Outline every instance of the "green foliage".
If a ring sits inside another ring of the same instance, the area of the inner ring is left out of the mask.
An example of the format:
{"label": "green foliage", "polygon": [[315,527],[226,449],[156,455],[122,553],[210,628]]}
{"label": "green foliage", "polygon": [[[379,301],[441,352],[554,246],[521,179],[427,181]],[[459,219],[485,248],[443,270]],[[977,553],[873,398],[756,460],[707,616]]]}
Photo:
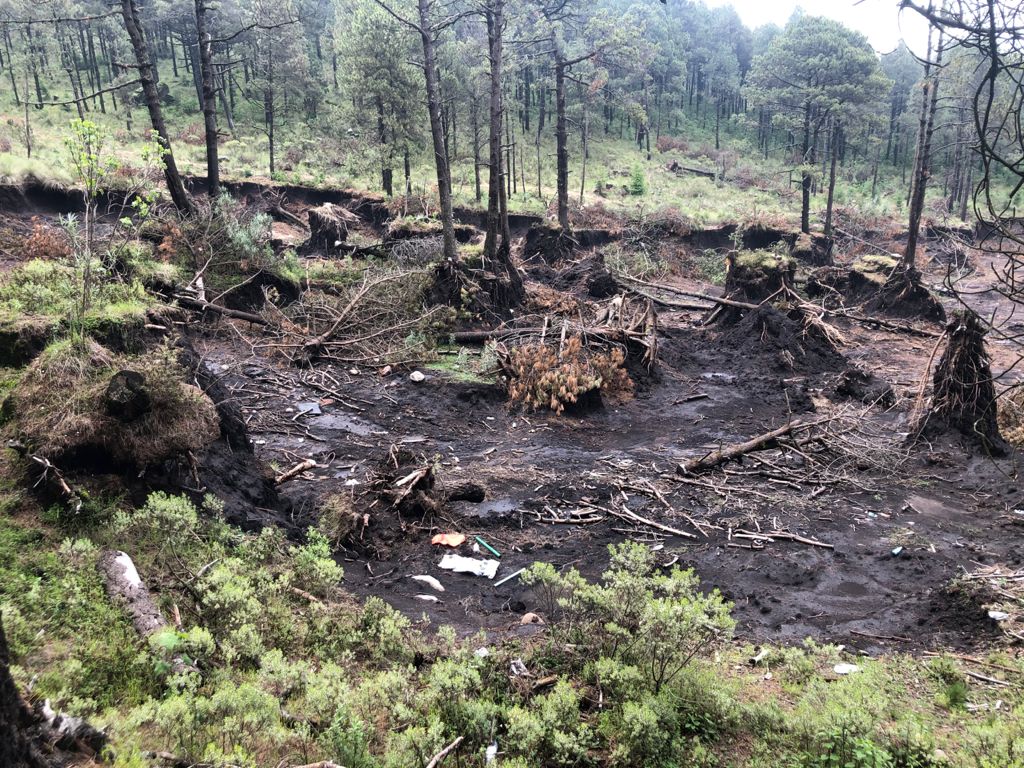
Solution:
{"label": "green foliage", "polygon": [[560,680],[550,694],[538,697],[530,709],[519,706],[512,707],[506,714],[508,742],[513,745],[517,753],[527,756],[533,756],[541,765],[576,766],[588,764],[588,752],[595,742],[595,736],[592,730],[580,717],[581,696],[568,682]]}
{"label": "green foliage", "polygon": [[711,649],[731,635],[734,623],[729,614],[729,607],[716,590],[707,595],[701,593],[698,580],[693,572],[674,568],[667,574],[655,570],[651,551],[645,546],[631,542],[610,546],[611,563],[600,584],[587,584],[573,569],[564,575],[557,573],[550,564],[537,563],[522,576],[524,584],[537,586],[542,606],[549,616],[559,615],[557,628],[569,638],[586,638],[587,646],[594,652],[633,666],[641,671],[646,685],[655,693],[674,679],[697,654]]}
{"label": "green foliage", "polygon": [[647,194],[648,188],[646,176],[642,165],[634,165],[631,172],[629,186],[628,185],[629,194],[633,196],[643,196]]}

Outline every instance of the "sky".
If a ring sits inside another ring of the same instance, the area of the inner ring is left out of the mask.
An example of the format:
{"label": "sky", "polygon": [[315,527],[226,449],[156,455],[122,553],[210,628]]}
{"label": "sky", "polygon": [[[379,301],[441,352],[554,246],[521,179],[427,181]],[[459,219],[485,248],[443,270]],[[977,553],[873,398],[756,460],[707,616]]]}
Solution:
{"label": "sky", "polygon": [[880,53],[888,52],[895,48],[902,37],[911,49],[920,55],[925,53],[927,34],[927,26],[915,12],[908,10],[899,13],[897,0],[800,0],[703,0],[710,7],[732,5],[746,25],[751,29],[772,22],[784,26],[798,4],[809,14],[833,18],[866,35],[873,46]]}

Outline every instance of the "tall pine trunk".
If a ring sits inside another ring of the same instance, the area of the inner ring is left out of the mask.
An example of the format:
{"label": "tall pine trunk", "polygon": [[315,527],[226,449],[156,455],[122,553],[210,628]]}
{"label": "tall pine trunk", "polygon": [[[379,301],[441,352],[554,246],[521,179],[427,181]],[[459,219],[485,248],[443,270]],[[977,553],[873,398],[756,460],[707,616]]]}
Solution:
{"label": "tall pine trunk", "polygon": [[557,174],[557,205],[559,226],[564,234],[569,234],[570,229],[568,203],[568,186],[569,178],[568,155],[568,136],[566,108],[566,94],[565,75],[566,65],[563,52],[556,45],[555,60],[556,106],[556,152]]}
{"label": "tall pine trunk", "polygon": [[207,24],[207,9],[206,0],[195,0],[195,16],[201,76],[202,108],[204,119],[207,171],[207,187],[209,196],[215,199],[220,193],[220,177],[218,139],[216,117],[216,103],[212,54],[212,43]]}
{"label": "tall pine trunk", "polygon": [[431,0],[417,0],[419,30],[424,56],[424,70],[426,86],[428,111],[438,187],[443,240],[443,255],[446,260],[457,261],[458,257],[454,228],[450,169],[442,123],[440,87],[437,66],[434,33],[430,20],[430,12]]}
{"label": "tall pine trunk", "polygon": [[194,214],[194,204],[185,189],[175,162],[164,118],[148,44],[144,35],[136,0],[121,0],[121,9],[125,27],[132,45],[139,77],[153,129],[166,152],[164,156],[164,175],[169,194],[176,209],[183,214]]}
{"label": "tall pine trunk", "polygon": [[921,112],[919,122],[919,132],[910,203],[907,246],[903,258],[903,266],[906,271],[914,269],[916,265],[916,254],[921,220],[923,215],[927,183],[930,173],[930,158],[935,116],[937,108],[939,79],[943,55],[944,41],[944,33],[940,28],[937,44],[935,62],[931,62],[931,28],[929,32],[928,56],[926,60]]}

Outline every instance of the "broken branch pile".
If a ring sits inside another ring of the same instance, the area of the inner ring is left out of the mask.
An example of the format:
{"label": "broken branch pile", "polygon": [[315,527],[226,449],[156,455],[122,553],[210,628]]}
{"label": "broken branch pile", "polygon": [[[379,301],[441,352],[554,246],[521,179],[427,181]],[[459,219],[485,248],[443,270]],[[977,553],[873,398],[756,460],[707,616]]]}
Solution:
{"label": "broken branch pile", "polygon": [[[843,485],[866,490],[862,473],[891,474],[897,471],[907,459],[908,449],[900,436],[881,432],[860,411],[848,409],[829,417],[808,421],[792,421],[744,441],[727,445],[681,462],[677,467],[677,481],[709,488],[718,492],[754,493],[764,496],[763,492],[729,485],[730,481],[741,481],[746,478],[756,478],[762,487],[766,481],[798,488],[805,486],[816,488],[812,496]],[[722,483],[696,479],[698,475],[719,469],[726,477]],[[742,462],[743,470],[729,469],[730,462]]]}
{"label": "broken branch pile", "polygon": [[446,330],[452,318],[452,309],[439,305],[424,310],[424,297],[430,283],[431,273],[425,269],[386,268],[367,272],[359,283],[344,287],[331,294],[318,291],[306,291],[300,300],[283,310],[268,341],[258,345],[278,351],[295,364],[305,364],[313,360],[325,360],[348,364],[369,364],[398,363],[423,358],[428,338]]}

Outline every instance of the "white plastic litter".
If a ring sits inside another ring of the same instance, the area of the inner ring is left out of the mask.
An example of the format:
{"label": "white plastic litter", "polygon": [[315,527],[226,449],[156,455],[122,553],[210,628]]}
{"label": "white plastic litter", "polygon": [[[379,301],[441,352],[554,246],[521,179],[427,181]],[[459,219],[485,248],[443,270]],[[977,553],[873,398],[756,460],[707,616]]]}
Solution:
{"label": "white plastic litter", "polygon": [[991,619],[998,622],[1005,621],[1010,618],[1010,614],[1002,611],[990,610],[987,615]]}
{"label": "white plastic litter", "polygon": [[414,596],[417,599],[425,602],[436,603],[440,602],[439,598],[433,595],[422,594]]}
{"label": "white plastic litter", "polygon": [[415,575],[410,577],[413,580],[426,585],[438,592],[443,592],[446,590],[441,583],[434,577],[427,575]]}
{"label": "white plastic litter", "polygon": [[489,765],[496,761],[498,750],[498,745],[496,741],[493,741],[487,748],[485,752],[485,765]]}
{"label": "white plastic litter", "polygon": [[861,671],[858,665],[847,663],[839,663],[834,666],[834,673],[841,675],[847,675]]}
{"label": "white plastic litter", "polygon": [[453,553],[449,553],[444,555],[438,567],[442,569],[460,573],[470,573],[475,575],[493,579],[500,564],[498,560],[483,560],[461,556]]}

